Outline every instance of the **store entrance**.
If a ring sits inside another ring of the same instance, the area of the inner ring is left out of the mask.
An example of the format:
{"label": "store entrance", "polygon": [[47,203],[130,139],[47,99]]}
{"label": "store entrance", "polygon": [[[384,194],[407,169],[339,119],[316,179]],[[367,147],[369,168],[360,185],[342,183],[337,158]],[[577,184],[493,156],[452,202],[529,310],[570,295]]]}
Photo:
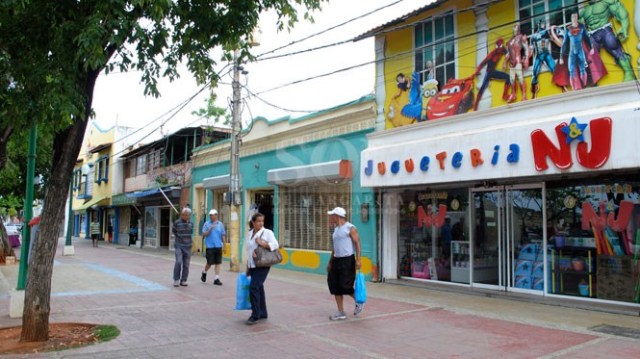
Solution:
{"label": "store entrance", "polygon": [[472,236],[472,284],[477,287],[488,287],[511,291],[540,291],[544,288],[543,245],[544,231],[544,202],[541,185],[530,185],[526,186],[505,186],[472,190],[473,194],[472,220],[475,226]]}

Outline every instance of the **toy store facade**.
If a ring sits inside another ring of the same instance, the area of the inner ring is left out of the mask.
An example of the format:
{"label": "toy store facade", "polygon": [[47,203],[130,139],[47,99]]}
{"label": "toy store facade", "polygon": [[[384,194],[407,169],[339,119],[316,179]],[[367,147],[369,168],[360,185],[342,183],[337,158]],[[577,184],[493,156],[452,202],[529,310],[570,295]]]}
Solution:
{"label": "toy store facade", "polygon": [[638,276],[638,254],[640,250],[640,148],[639,96],[633,83],[584,91],[593,96],[585,103],[583,94],[573,93],[563,97],[553,97],[534,102],[490,110],[483,114],[470,113],[450,119],[369,134],[369,147],[361,154],[362,187],[375,187],[382,196],[382,277],[387,278],[406,278],[549,296],[567,296],[638,304],[640,292]]}
{"label": "toy store facade", "polygon": [[636,307],[640,301],[638,258],[640,241],[640,142],[636,139],[640,126],[640,94],[636,84],[637,50],[640,28],[634,15],[640,11],[640,0],[595,0],[583,3],[573,0],[438,0],[362,34],[358,39],[375,37],[377,132],[369,135],[368,148],[361,153],[361,186],[375,188],[383,200],[380,213],[381,277],[399,278],[553,297],[571,296],[590,301],[608,301]]}

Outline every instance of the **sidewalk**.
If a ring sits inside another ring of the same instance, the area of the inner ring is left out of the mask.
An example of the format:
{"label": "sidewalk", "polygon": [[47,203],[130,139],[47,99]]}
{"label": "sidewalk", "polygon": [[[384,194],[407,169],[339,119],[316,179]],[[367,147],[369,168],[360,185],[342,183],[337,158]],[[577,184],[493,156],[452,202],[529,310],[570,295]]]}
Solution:
{"label": "sidewalk", "polygon": [[[245,325],[249,311],[234,311],[236,273],[230,272],[228,262],[223,263],[222,286],[212,286],[213,273],[210,269],[208,284],[201,283],[199,277],[205,261],[200,255],[192,257],[189,287],[174,288],[172,284],[173,252],[105,244],[95,250],[90,241],[74,240],[76,255],[72,257],[60,256],[65,240],[61,239],[54,265],[50,322],[80,322],[118,325],[122,333],[117,339],[107,343],[54,353],[32,355],[28,357],[73,358],[324,358],[334,357],[367,358],[485,358],[494,357],[517,358],[640,358],[640,320],[636,317],[452,292],[392,284],[367,283],[369,297],[364,313],[355,319],[352,315],[353,301],[345,300],[348,317],[346,321],[332,322],[327,319],[335,309],[335,304],[326,287],[326,278],[319,275],[273,269],[266,283],[269,319],[253,326]],[[0,266],[0,327],[20,325],[21,320],[8,318],[9,300],[6,288],[15,287],[18,266]],[[609,325],[621,332],[628,327],[628,337],[601,333],[592,328]]]}

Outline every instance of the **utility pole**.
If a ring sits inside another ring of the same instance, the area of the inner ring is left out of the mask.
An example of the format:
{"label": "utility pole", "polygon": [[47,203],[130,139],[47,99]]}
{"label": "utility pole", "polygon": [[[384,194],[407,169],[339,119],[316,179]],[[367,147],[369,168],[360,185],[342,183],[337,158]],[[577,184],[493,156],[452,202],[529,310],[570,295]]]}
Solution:
{"label": "utility pole", "polygon": [[233,76],[232,89],[233,91],[232,110],[230,170],[230,182],[228,198],[230,209],[230,224],[229,233],[231,248],[230,261],[231,271],[236,272],[240,270],[239,252],[240,234],[240,218],[241,192],[241,188],[239,172],[239,136],[241,119],[240,114],[240,104],[241,98],[239,58],[239,51],[235,49],[233,60]]}

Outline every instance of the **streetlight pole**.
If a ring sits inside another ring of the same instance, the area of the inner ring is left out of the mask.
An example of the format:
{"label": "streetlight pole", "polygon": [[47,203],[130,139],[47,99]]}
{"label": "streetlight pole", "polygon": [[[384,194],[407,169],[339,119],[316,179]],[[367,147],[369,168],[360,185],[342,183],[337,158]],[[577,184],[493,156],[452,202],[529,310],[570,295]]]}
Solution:
{"label": "streetlight pole", "polygon": [[233,78],[232,87],[233,91],[232,110],[231,141],[230,174],[229,199],[230,213],[230,224],[229,233],[231,248],[231,255],[230,260],[231,271],[236,272],[240,270],[239,252],[240,232],[240,209],[241,199],[239,169],[239,140],[240,124],[241,120],[240,115],[240,103],[241,99],[239,59],[239,51],[235,49],[233,60]]}
{"label": "streetlight pole", "polygon": [[26,193],[24,205],[24,210],[23,239],[21,247],[21,252],[19,268],[19,272],[17,286],[17,290],[24,290],[26,287],[29,253],[30,235],[30,228],[28,224],[32,220],[33,210],[34,185],[36,152],[37,130],[35,123],[31,128],[29,134],[29,142],[27,164]]}

